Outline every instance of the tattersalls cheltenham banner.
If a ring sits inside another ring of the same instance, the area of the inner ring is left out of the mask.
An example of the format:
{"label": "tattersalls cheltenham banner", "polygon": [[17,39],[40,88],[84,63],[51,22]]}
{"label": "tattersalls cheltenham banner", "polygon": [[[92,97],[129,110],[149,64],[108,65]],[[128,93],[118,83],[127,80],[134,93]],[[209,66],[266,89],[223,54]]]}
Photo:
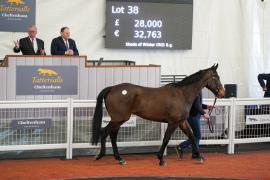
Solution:
{"label": "tattersalls cheltenham banner", "polygon": [[16,95],[78,95],[78,66],[16,66]]}
{"label": "tattersalls cheltenham banner", "polygon": [[13,32],[26,32],[29,25],[33,25],[37,23],[35,23],[36,11],[36,0],[0,0],[0,22],[1,26],[0,27],[0,31]]}

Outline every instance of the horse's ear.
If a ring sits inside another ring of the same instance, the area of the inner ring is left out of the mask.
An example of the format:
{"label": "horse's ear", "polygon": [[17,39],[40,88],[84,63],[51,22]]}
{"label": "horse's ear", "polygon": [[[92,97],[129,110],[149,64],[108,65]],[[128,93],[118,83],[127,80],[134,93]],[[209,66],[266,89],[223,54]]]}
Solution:
{"label": "horse's ear", "polygon": [[218,67],[218,62],[215,67],[216,70]]}
{"label": "horse's ear", "polygon": [[211,68],[215,70],[217,70],[218,66],[218,62],[217,64],[214,64]]}

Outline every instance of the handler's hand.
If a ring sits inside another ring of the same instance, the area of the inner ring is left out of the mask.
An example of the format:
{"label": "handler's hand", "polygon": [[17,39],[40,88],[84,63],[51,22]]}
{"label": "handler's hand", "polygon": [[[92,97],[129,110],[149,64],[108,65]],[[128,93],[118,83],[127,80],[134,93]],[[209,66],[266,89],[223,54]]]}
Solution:
{"label": "handler's hand", "polygon": [[207,114],[204,114],[203,117],[205,119],[209,119],[211,117]]}
{"label": "handler's hand", "polygon": [[214,107],[211,105],[207,105],[207,109],[210,110]]}

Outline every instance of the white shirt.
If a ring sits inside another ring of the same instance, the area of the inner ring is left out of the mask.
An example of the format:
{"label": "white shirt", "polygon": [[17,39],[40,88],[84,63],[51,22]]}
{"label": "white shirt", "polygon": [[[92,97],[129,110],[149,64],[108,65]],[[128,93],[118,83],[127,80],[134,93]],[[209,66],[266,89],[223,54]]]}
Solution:
{"label": "white shirt", "polygon": [[[34,50],[35,54],[38,50],[38,47],[36,38],[33,38],[33,42]],[[32,38],[29,37],[29,38],[32,43]]]}

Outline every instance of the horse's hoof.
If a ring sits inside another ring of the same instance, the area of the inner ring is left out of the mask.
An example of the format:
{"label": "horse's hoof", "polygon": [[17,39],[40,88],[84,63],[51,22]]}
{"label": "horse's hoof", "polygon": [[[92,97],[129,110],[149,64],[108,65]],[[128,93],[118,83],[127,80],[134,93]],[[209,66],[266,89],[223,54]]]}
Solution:
{"label": "horse's hoof", "polygon": [[167,165],[165,161],[160,161],[159,165],[163,167]]}
{"label": "horse's hoof", "polygon": [[200,163],[203,163],[205,159],[204,157],[200,155],[201,156],[192,156],[192,159],[194,159]]}
{"label": "horse's hoof", "polygon": [[122,159],[123,160],[119,160],[119,164],[121,165],[125,165],[126,163],[126,161]]}
{"label": "horse's hoof", "polygon": [[96,155],[95,158],[95,160],[97,160],[101,159],[104,155]]}
{"label": "horse's hoof", "polygon": [[202,157],[199,162],[202,164],[203,164],[204,160]]}
{"label": "horse's hoof", "polygon": [[204,160],[204,158],[200,157],[201,158],[196,158],[197,162],[200,162],[198,163],[203,164]]}

